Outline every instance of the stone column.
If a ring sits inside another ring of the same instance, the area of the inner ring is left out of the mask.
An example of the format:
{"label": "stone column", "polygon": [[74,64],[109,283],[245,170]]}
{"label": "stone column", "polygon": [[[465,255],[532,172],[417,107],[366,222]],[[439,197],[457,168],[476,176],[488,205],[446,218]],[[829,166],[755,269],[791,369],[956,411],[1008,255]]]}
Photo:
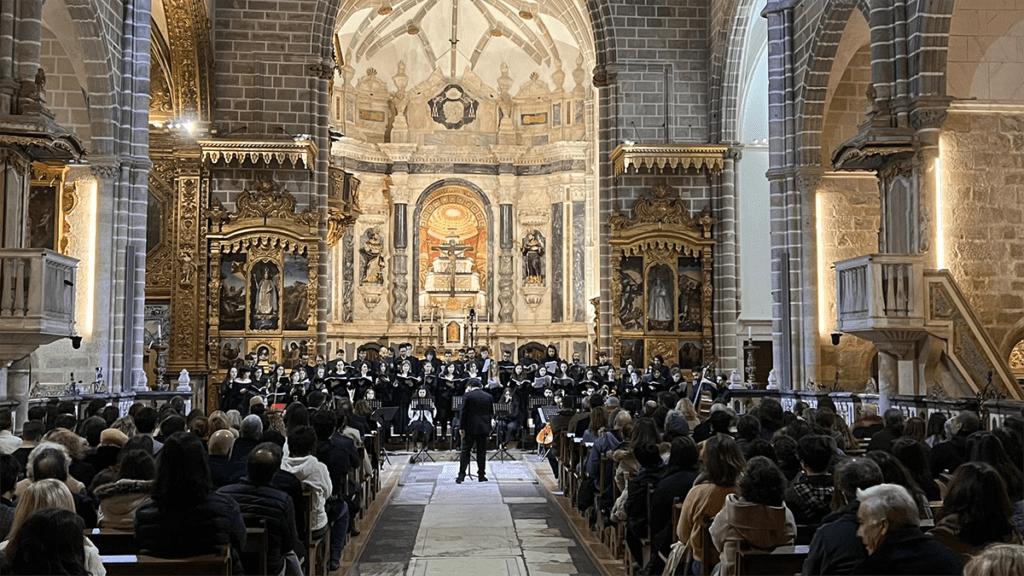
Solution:
{"label": "stone column", "polygon": [[740,156],[739,149],[732,148],[727,154],[723,162],[723,169],[719,177],[718,193],[719,203],[716,215],[718,219],[718,243],[715,247],[715,301],[716,349],[720,364],[719,369],[727,371],[742,368],[742,336],[738,334],[739,328],[737,324],[739,293],[736,234],[737,228],[737,200],[735,187],[736,175],[736,161]]}
{"label": "stone column", "polygon": [[944,96],[922,97],[917,99],[911,112],[911,123],[916,132],[919,143],[917,169],[918,200],[919,204],[918,225],[918,240],[917,252],[934,256],[926,260],[929,266],[938,266],[938,262],[944,256],[937,253],[937,238],[942,232],[938,227],[937,212],[942,208],[937,205],[937,162],[940,157],[939,141],[941,134],[941,128],[948,116],[947,110],[951,99]]}
{"label": "stone column", "polygon": [[16,0],[15,35],[15,44],[14,65],[18,81],[21,87],[19,106],[23,108],[37,103],[39,95],[35,85],[36,74],[40,68],[41,26],[43,0]]}
{"label": "stone column", "polygon": [[393,244],[395,249],[392,268],[393,279],[392,286],[392,305],[393,323],[408,323],[408,224],[407,211],[408,205],[404,203],[396,203],[394,207],[393,222]]}
{"label": "stone column", "polygon": [[499,244],[500,252],[499,258],[498,305],[498,323],[512,323],[514,316],[514,268],[512,248],[514,235],[513,230],[513,206],[509,203],[503,203],[499,205],[500,224]]}
{"label": "stone column", "polygon": [[[596,91],[594,100],[599,108],[599,125],[597,129],[599,158],[608,158],[617,144],[618,120],[618,91],[616,83],[618,67],[612,64],[602,63],[596,66],[593,73],[593,85]],[[610,237],[610,226],[600,226],[598,239],[600,270],[598,275],[599,281],[599,292],[600,320],[598,328],[600,350],[610,352],[612,344],[611,333],[612,317],[614,306],[611,289],[612,273]],[[617,185],[611,162],[598,162],[598,189],[601,193],[598,202],[599,221],[605,222],[615,211],[614,201]]]}
{"label": "stone column", "polygon": [[7,397],[16,399],[19,403],[15,411],[15,421],[23,424],[27,419],[27,415],[29,404],[31,358],[24,358],[9,365],[6,369],[6,381]]}

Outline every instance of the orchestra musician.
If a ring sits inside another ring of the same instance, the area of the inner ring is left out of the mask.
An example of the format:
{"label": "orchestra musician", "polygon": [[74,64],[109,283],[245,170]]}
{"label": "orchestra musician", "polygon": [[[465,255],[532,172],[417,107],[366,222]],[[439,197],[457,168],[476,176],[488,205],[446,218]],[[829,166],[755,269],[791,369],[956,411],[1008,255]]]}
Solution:
{"label": "orchestra musician", "polygon": [[[408,429],[412,441],[418,450],[422,449],[423,445],[432,441],[435,432],[434,419],[436,409],[427,389],[421,386],[416,391],[416,395],[412,398],[407,412],[409,420]],[[409,462],[414,462],[416,457],[412,457]]]}

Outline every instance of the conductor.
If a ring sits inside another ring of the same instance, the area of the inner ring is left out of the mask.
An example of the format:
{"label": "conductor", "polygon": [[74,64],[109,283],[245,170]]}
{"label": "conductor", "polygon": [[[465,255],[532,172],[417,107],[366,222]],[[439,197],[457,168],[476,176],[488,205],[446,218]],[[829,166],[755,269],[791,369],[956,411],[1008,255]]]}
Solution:
{"label": "conductor", "polygon": [[455,482],[461,484],[465,478],[470,459],[470,451],[475,448],[477,461],[478,481],[483,482],[488,481],[485,474],[486,454],[486,443],[491,430],[493,414],[493,399],[490,394],[480,389],[480,379],[470,379],[467,385],[469,389],[463,397],[463,403],[460,427],[460,433],[463,438],[459,472]]}

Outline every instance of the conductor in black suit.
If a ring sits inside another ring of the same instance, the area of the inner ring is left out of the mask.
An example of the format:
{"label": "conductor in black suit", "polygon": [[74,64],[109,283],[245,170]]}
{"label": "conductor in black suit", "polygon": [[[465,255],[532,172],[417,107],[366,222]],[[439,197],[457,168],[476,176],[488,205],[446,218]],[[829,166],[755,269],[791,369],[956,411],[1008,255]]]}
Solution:
{"label": "conductor in black suit", "polygon": [[480,389],[480,380],[471,378],[468,385],[469,390],[463,397],[463,404],[460,425],[460,432],[463,438],[459,473],[456,479],[456,483],[463,483],[470,460],[470,451],[475,447],[477,459],[478,479],[481,483],[487,480],[485,473],[487,439],[492,429],[493,407],[493,399],[490,394]]}

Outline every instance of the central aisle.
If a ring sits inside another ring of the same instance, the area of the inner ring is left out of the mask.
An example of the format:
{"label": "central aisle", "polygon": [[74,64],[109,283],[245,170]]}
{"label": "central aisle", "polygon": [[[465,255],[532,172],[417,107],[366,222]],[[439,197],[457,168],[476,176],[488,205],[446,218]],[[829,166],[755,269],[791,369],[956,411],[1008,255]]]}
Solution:
{"label": "central aisle", "polygon": [[487,465],[488,482],[480,483],[470,477],[462,484],[455,484],[458,462],[443,462],[407,465],[402,479],[371,533],[360,558],[348,574],[362,576],[540,576],[570,574],[595,575],[599,572],[578,543],[560,510],[548,502],[544,490],[536,481],[528,465],[520,461],[494,462]]}

